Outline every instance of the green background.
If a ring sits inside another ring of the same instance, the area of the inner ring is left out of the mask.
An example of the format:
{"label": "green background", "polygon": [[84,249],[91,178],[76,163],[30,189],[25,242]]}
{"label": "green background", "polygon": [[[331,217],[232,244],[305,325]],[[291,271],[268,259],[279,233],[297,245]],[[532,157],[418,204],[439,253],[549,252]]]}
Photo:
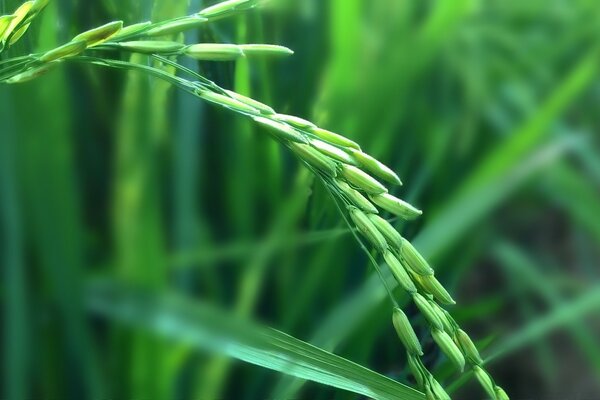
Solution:
{"label": "green background", "polygon": [[[0,304],[2,371],[1,398],[228,399],[297,398],[307,399],[358,398],[356,394],[301,380],[207,352],[206,346],[221,351],[240,341],[254,341],[253,331],[234,325],[240,334],[210,346],[194,345],[176,309],[163,309],[165,325],[140,323],[138,316],[153,317],[156,307],[122,311],[129,300],[148,305],[158,298],[184,297],[188,306],[208,307],[226,320],[231,315],[278,329],[413,387],[402,347],[391,325],[391,308],[383,287],[328,196],[293,157],[250,122],[143,75],[74,64],[64,66],[28,84],[0,87]],[[416,222],[395,224],[432,263],[437,276],[459,303],[449,311],[477,342],[494,378],[515,399],[592,399],[600,397],[600,116],[600,8],[595,0],[425,0],[274,0],[268,5],[186,33],[184,42],[273,43],[293,48],[293,57],[220,63],[181,61],[222,86],[256,98],[282,112],[303,117],[358,141],[363,149],[395,169],[405,184],[393,192],[425,211]],[[90,1],[54,0],[22,40],[2,58],[53,48],[85,30],[119,18],[129,23],[164,19],[196,12],[211,2],[172,0],[100,0]],[[458,400],[485,397],[473,379],[460,379],[433,343],[415,307],[405,308],[425,347],[425,363]],[[117,282],[121,301],[110,307],[94,307],[99,288]],[[199,316],[190,329],[225,335],[211,318]],[[11,13],[20,2],[0,0],[0,12]]]}

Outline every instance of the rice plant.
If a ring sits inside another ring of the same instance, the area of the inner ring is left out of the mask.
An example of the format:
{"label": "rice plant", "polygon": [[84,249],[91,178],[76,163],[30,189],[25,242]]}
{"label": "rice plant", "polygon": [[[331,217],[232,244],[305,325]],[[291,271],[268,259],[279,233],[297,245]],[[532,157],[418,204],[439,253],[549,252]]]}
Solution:
{"label": "rice plant", "polygon": [[[299,178],[316,182],[309,185],[315,191],[313,209],[323,214],[332,205],[342,223],[341,232],[352,236],[376,273],[379,292],[389,299],[387,314],[405,352],[401,370],[410,372],[411,380],[397,382],[328,352],[327,346],[315,347],[279,332],[247,321],[246,303],[242,303],[230,321],[220,313],[162,290],[148,292],[146,286],[164,287],[167,271],[136,272],[141,288],[125,287],[111,280],[91,279],[88,303],[92,311],[166,337],[180,338],[183,345],[194,345],[289,375],[310,380],[373,398],[410,398],[451,399],[450,393],[471,377],[480,385],[479,397],[501,400],[510,398],[488,371],[475,343],[446,308],[456,303],[416,244],[411,243],[397,228],[397,222],[418,220],[424,212],[392,193],[403,183],[395,171],[364,150],[369,139],[352,140],[325,125],[279,111],[274,107],[216,82],[210,75],[192,67],[192,63],[236,63],[236,75],[246,62],[276,63],[295,53],[281,44],[251,43],[188,42],[189,33],[249,12],[261,13],[262,2],[250,0],[230,0],[202,8],[191,14],[128,24],[119,19],[76,34],[66,42],[29,54],[19,52],[19,45],[42,17],[48,2],[36,0],[22,3],[12,13],[0,17],[0,83],[23,84],[59,68],[71,65],[122,71],[132,77],[148,77],[249,121],[259,131],[255,141],[268,137],[291,153],[310,174]],[[139,396],[168,397],[173,393],[174,377],[186,351],[163,343],[155,345],[154,338],[143,333],[133,338],[134,354],[131,360],[131,379],[119,384],[132,386],[112,393],[135,393]],[[134,156],[131,164],[118,164],[125,170],[121,197],[117,198],[117,212],[126,213],[131,202],[140,201],[136,190],[145,190],[148,177],[136,177],[135,163],[144,161]],[[217,358],[208,361],[206,370],[215,375],[213,382],[191,390],[192,395],[201,398],[219,397],[223,389],[219,387],[229,369],[228,362]],[[121,272],[126,277],[132,264],[144,262],[144,254],[133,254],[134,243],[125,238],[144,234],[133,227],[123,227]],[[148,364],[158,361],[177,366],[151,387],[141,387],[136,374],[149,376]],[[126,113],[120,123],[140,133],[140,144],[152,145],[154,127],[163,123],[164,114],[148,115],[148,131],[133,127]],[[94,396],[105,396],[98,373],[91,367],[84,378]],[[250,276],[239,297],[252,299],[254,287],[262,275]],[[295,385],[282,382],[284,389],[275,389],[274,397],[294,397]],[[109,335],[115,347],[127,340],[127,334],[117,329]],[[82,325],[73,326],[83,348],[89,347]],[[135,251],[142,250],[157,238],[140,236],[142,241]],[[375,120],[366,129],[387,130],[383,121]],[[152,248],[151,264],[162,257],[160,248]],[[131,78],[131,89],[127,95],[134,96],[141,85]],[[441,369],[429,360],[437,358],[445,363]],[[129,157],[137,153],[136,148],[129,146]],[[486,171],[494,172],[494,158]],[[416,383],[418,391],[410,389],[411,382]],[[423,323],[414,323],[418,313]],[[237,132],[213,132],[219,135]]]}

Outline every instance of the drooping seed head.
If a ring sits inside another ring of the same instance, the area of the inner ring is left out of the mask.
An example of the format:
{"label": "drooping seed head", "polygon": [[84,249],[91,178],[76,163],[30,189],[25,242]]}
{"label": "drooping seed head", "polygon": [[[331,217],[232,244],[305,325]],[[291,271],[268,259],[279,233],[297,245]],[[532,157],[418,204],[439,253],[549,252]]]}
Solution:
{"label": "drooping seed head", "polygon": [[360,233],[374,246],[381,252],[384,252],[387,248],[387,242],[383,236],[372,223],[369,219],[364,212],[355,207],[349,206],[348,208],[350,216],[352,220],[357,227]]}
{"label": "drooping seed head", "polygon": [[399,232],[386,220],[378,215],[373,215],[373,214],[368,216],[373,223],[385,237],[389,245],[397,251],[399,251],[402,243],[402,238]]}
{"label": "drooping seed head", "polygon": [[434,275],[421,275],[419,282],[425,291],[430,294],[434,296],[440,303],[450,305],[456,304],[455,300],[452,297],[448,292],[437,279]]}
{"label": "drooping seed head", "polygon": [[342,174],[347,181],[356,187],[370,194],[381,194],[386,192],[387,190],[383,185],[374,178],[369,175],[365,172],[358,168],[350,165],[343,164],[341,168]]}
{"label": "drooping seed head", "polygon": [[444,331],[450,335],[452,335],[456,330],[451,319],[450,315],[443,309],[434,301],[428,299],[429,304],[438,317],[442,324]]}
{"label": "drooping seed head", "polygon": [[360,209],[366,212],[368,216],[374,215],[379,212],[376,207],[365,197],[359,192],[351,187],[345,182],[336,178],[335,182],[337,187],[346,197],[351,203]]}
{"label": "drooping seed head", "polygon": [[111,38],[113,40],[120,40],[129,37],[137,35],[143,33],[152,24],[149,20],[144,22],[138,23],[123,27],[120,31]]}
{"label": "drooping seed head", "polygon": [[349,139],[344,136],[338,134],[318,127],[310,128],[310,133],[314,134],[314,135],[323,140],[336,145],[343,146],[360,150],[360,146],[355,142]]}
{"label": "drooping seed head", "polygon": [[434,329],[443,330],[443,325],[436,313],[431,306],[425,297],[418,293],[413,293],[412,295],[414,303],[423,315],[426,320],[432,327]]}
{"label": "drooping seed head", "polygon": [[256,109],[257,109],[263,114],[272,116],[276,112],[271,107],[258,101],[230,90],[225,90],[231,97]]}
{"label": "drooping seed head", "polygon": [[63,45],[47,52],[41,56],[40,55],[39,61],[46,63],[63,58],[71,57],[81,53],[86,49],[87,45],[85,41],[82,40],[74,42],[70,42]]}
{"label": "drooping seed head", "polygon": [[422,348],[418,339],[407,317],[403,311],[399,308],[395,307],[393,311],[392,321],[399,338],[409,353],[415,355],[422,355],[423,353]]}
{"label": "drooping seed head", "polygon": [[215,19],[226,15],[231,12],[243,10],[250,8],[254,6],[255,1],[249,0],[227,0],[205,8],[198,12],[198,16],[199,15],[206,18]]}
{"label": "drooping seed head", "polygon": [[495,386],[491,378],[487,372],[478,366],[474,366],[473,369],[474,374],[477,379],[482,387],[491,398],[496,399]]}
{"label": "drooping seed head", "polygon": [[125,42],[120,42],[118,45],[119,47],[129,51],[148,54],[170,54],[177,53],[182,50],[186,46],[178,42],[170,41],[129,41]]}
{"label": "drooping seed head", "polygon": [[500,387],[499,386],[495,386],[494,391],[496,396],[496,400],[510,400],[510,399],[506,392]]}
{"label": "drooping seed head", "polygon": [[408,293],[413,294],[417,292],[417,289],[414,284],[412,280],[408,274],[399,261],[392,252],[388,250],[383,253],[384,260],[389,267],[393,274],[399,285],[405,289]]}
{"label": "drooping seed head", "polygon": [[210,102],[238,111],[250,114],[259,114],[258,110],[248,105],[230,97],[208,90],[200,89],[195,92],[198,96]]}
{"label": "drooping seed head", "polygon": [[424,258],[409,241],[403,238],[401,248],[401,257],[405,264],[414,272],[420,275],[433,275],[434,272],[427,262]]}
{"label": "drooping seed head", "polygon": [[6,33],[11,23],[16,17],[15,15],[2,15],[4,16],[0,16],[0,41],[3,41]]}
{"label": "drooping seed head", "polygon": [[265,44],[242,44],[238,46],[243,50],[244,55],[249,56],[288,56],[294,54],[292,50],[284,46]]}
{"label": "drooping seed head", "polygon": [[276,138],[280,140],[286,141],[290,141],[298,143],[307,143],[308,141],[303,135],[289,125],[285,124],[260,116],[257,116],[252,119],[258,123],[267,128],[269,132]]}
{"label": "drooping seed head", "polygon": [[283,122],[293,126],[299,129],[305,130],[316,127],[312,122],[292,115],[282,114],[276,114],[271,117],[281,122]]}
{"label": "drooping seed head", "polygon": [[106,41],[116,34],[122,29],[123,23],[122,21],[114,21],[90,30],[89,30],[78,35],[73,38],[72,41],[78,41],[82,40],[86,42],[88,48]]}
{"label": "drooping seed head", "polygon": [[347,153],[341,149],[326,142],[316,139],[311,139],[310,142],[311,145],[324,154],[332,158],[347,164],[355,165],[354,159]]}
{"label": "drooping seed head", "polygon": [[197,44],[191,45],[185,48],[184,54],[197,60],[210,61],[226,61],[235,60],[243,56],[243,53],[239,46],[232,44],[206,43]]}
{"label": "drooping seed head", "polygon": [[409,368],[419,387],[423,387],[426,380],[427,374],[424,372],[425,368],[422,364],[421,360],[416,356],[412,354],[407,352],[407,359]]}
{"label": "drooping seed head", "polygon": [[385,210],[406,220],[410,220],[414,219],[419,216],[422,215],[422,211],[418,209],[406,202],[392,195],[387,193],[380,194],[371,196],[372,201]]}
{"label": "drooping seed head", "polygon": [[12,46],[14,44],[25,34],[28,29],[30,25],[30,23],[26,23],[19,28],[14,32],[10,38],[9,44]]}
{"label": "drooping seed head", "polygon": [[361,166],[369,172],[382,179],[392,184],[403,185],[400,179],[395,172],[385,165],[373,157],[359,150],[355,150],[351,153]]}
{"label": "drooping seed head", "polygon": [[191,16],[189,17],[168,22],[163,24],[159,24],[145,32],[145,36],[155,37],[158,36],[164,36],[168,35],[177,34],[188,30],[197,28],[203,25],[208,19],[195,16]]}
{"label": "drooping seed head", "polygon": [[442,351],[455,366],[462,372],[464,369],[465,363],[465,359],[463,354],[461,351],[452,340],[448,334],[442,330],[436,329],[432,329],[431,333],[433,338],[438,345]]}
{"label": "drooping seed head", "polygon": [[451,400],[450,396],[441,385],[437,380],[432,377],[429,380],[430,385],[431,389],[436,399],[443,400]]}
{"label": "drooping seed head", "polygon": [[425,382],[424,387],[424,389],[426,400],[442,400],[438,398],[433,391],[430,383],[429,382]]}
{"label": "drooping seed head", "polygon": [[10,84],[27,82],[36,78],[46,73],[53,68],[62,61],[53,61],[55,62],[50,62],[42,65],[41,67],[31,68],[8,79],[5,82]]}
{"label": "drooping seed head", "polygon": [[35,0],[30,10],[30,14],[36,14],[40,12],[48,5],[50,0]]}
{"label": "drooping seed head", "polygon": [[481,356],[475,345],[467,333],[461,329],[458,329],[456,332],[455,340],[467,358],[473,363],[478,365],[483,363]]}
{"label": "drooping seed head", "polygon": [[302,160],[328,176],[333,178],[337,175],[336,164],[331,159],[325,156],[307,144],[296,143],[292,143],[288,145],[292,151]]}
{"label": "drooping seed head", "polygon": [[5,21],[5,23],[8,22],[8,26],[4,30],[2,38],[2,42],[6,42],[10,38],[10,44],[14,43],[24,34],[27,29],[29,25],[25,20],[29,13],[35,2],[33,1],[27,1],[19,6],[12,15],[11,21]]}

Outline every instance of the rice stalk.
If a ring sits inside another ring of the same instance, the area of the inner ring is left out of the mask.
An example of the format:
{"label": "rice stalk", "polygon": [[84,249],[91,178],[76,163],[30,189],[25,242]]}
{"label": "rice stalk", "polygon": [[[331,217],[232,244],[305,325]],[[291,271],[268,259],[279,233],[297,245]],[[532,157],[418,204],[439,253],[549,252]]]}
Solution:
{"label": "rice stalk", "polygon": [[[470,365],[482,387],[493,400],[504,400],[508,398],[506,394],[483,368],[481,357],[471,339],[440,304],[455,304],[454,300],[434,275],[434,270],[414,246],[379,215],[381,209],[408,221],[423,214],[420,210],[390,193],[388,187],[378,179],[399,186],[402,182],[393,170],[361,150],[359,145],[344,136],[319,127],[311,122],[291,115],[279,114],[271,107],[252,99],[222,88],[206,78],[186,68],[164,55],[174,56],[183,55],[204,61],[234,60],[247,55],[288,55],[294,53],[285,47],[261,44],[246,45],[207,43],[184,45],[174,42],[147,39],[152,37],[178,33],[255,6],[257,2],[250,0],[229,0],[207,8],[196,14],[155,23],[147,22],[124,27],[121,21],[115,21],[79,34],[70,42],[41,54],[33,54],[6,60],[0,66],[0,82],[18,83],[33,79],[62,62],[76,62],[145,73],[163,80],[203,100],[250,118],[274,138],[285,146],[323,182],[334,198],[346,221],[358,231],[386,262],[399,284],[410,296],[427,323],[432,337],[444,354],[462,371],[466,363]],[[419,386],[430,400],[442,400],[450,397],[421,361],[422,349],[410,322],[388,289],[393,304],[392,323],[407,352],[408,365]],[[45,5],[45,1],[29,1],[18,8],[13,15],[0,19],[3,45],[14,43],[27,29],[31,21]],[[150,59],[175,68],[180,74],[191,75],[188,80],[155,65],[125,61],[108,57],[114,53],[102,53],[102,57],[85,55],[88,49],[147,54]],[[374,262],[375,269],[380,273],[378,265]]]}

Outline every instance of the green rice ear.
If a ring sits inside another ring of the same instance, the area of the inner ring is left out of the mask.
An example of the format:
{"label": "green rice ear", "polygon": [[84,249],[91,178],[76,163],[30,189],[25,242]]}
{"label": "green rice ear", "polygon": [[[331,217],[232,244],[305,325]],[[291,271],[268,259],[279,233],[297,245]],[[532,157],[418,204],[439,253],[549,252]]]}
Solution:
{"label": "green rice ear", "polygon": [[395,307],[393,311],[392,318],[393,325],[397,333],[399,338],[409,353],[416,355],[422,355],[423,353],[421,345],[405,313],[399,308]]}
{"label": "green rice ear", "polygon": [[122,29],[123,25],[123,21],[114,21],[96,28],[91,29],[76,36],[71,41],[79,41],[81,40],[86,42],[88,48],[106,41],[116,34]]}
{"label": "green rice ear", "polygon": [[181,33],[182,32],[202,26],[207,20],[204,18],[194,16],[181,19],[170,21],[166,23],[162,23],[144,32],[144,35],[152,37],[159,36],[163,36]]}
{"label": "green rice ear", "polygon": [[200,16],[211,19],[215,19],[226,15],[230,13],[235,11],[239,11],[251,8],[255,5],[255,1],[251,0],[227,0],[205,8],[198,12]]}
{"label": "green rice ear", "polygon": [[342,165],[341,172],[344,177],[350,183],[359,189],[367,193],[372,194],[382,194],[388,191],[385,186],[384,186],[378,181],[362,170],[356,167],[349,165]]}
{"label": "green rice ear", "polygon": [[30,11],[34,4],[34,1],[27,1],[19,6],[12,15],[13,18],[10,18],[10,22],[5,20],[4,23],[8,22],[8,25],[4,27],[4,32],[1,38],[1,42],[5,43],[9,40],[9,45],[13,44],[24,34],[27,29],[29,25],[26,21],[27,16],[29,15]]}
{"label": "green rice ear", "polygon": [[243,57],[243,52],[239,46],[231,44],[203,43],[187,46],[184,51],[184,54],[189,57],[199,60],[206,61],[231,61]]}
{"label": "green rice ear", "polygon": [[60,59],[74,56],[79,54],[85,50],[87,46],[86,42],[82,40],[76,41],[67,43],[61,46],[47,52],[42,55],[38,60],[45,63],[50,62]]}
{"label": "green rice ear", "polygon": [[381,252],[387,251],[387,242],[383,236],[371,221],[370,221],[365,213],[357,208],[350,205],[348,208],[350,216],[352,220],[362,235],[374,246]]}
{"label": "green rice ear", "polygon": [[297,143],[307,143],[308,141],[304,136],[290,126],[286,124],[275,121],[261,116],[253,117],[253,120],[258,123],[267,129],[273,136],[281,140],[294,142]]}
{"label": "green rice ear", "polygon": [[181,51],[186,46],[178,42],[170,41],[161,41],[143,40],[141,41],[133,41],[121,42],[117,44],[122,49],[134,52],[149,54],[173,54]]}

